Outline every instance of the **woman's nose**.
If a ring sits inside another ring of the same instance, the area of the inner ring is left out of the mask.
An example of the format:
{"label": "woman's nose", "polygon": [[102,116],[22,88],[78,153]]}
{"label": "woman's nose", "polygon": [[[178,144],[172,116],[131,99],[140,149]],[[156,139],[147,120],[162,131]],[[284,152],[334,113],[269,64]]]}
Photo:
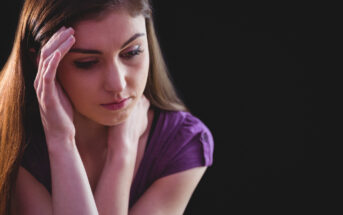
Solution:
{"label": "woman's nose", "polygon": [[125,70],[118,65],[114,64],[108,67],[110,68],[106,71],[105,79],[105,83],[104,86],[107,91],[116,92],[120,92],[124,90],[126,86],[126,77]]}

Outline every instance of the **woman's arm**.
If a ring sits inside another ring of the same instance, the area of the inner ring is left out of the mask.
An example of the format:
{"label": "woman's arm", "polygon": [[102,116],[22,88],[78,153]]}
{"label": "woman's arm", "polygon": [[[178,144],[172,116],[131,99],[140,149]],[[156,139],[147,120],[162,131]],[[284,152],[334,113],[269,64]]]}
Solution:
{"label": "woman's arm", "polygon": [[143,96],[141,96],[127,119],[122,123],[113,127],[109,127],[108,132],[108,148],[106,161],[95,191],[95,198],[99,213],[102,215],[127,215],[129,208],[129,202],[130,188],[132,183],[137,155],[138,146],[147,138],[149,111],[150,102]]}
{"label": "woman's arm", "polygon": [[[125,215],[129,214],[156,215],[160,214],[167,215],[175,215],[183,213],[190,198],[206,169],[206,167],[200,167],[167,176],[155,181],[150,187],[129,211],[129,195],[133,177],[137,154],[137,148],[140,141],[144,140],[144,136],[148,134],[146,115],[148,105],[142,97],[142,102],[137,104],[137,107],[123,124],[115,127],[109,130],[109,142],[108,146],[107,159],[97,186],[95,193],[95,198],[98,209],[100,215]],[[128,130],[131,135],[128,135]]]}
{"label": "woman's arm", "polygon": [[[52,189],[51,211],[52,215],[73,215],[77,214],[88,215],[97,215],[98,213],[85,170],[75,142],[75,128],[73,122],[73,108],[70,102],[56,78],[56,74],[59,63],[64,56],[75,42],[74,31],[72,28],[67,29],[63,27],[57,32],[56,32],[42,48],[40,54],[37,58],[38,63],[38,70],[34,84],[39,104],[40,112],[46,140],[50,161]],[[28,207],[20,211],[23,214],[30,214],[33,210],[23,201],[19,201],[20,206]],[[35,201],[35,205],[30,206],[38,208],[39,201]],[[20,186],[22,190],[16,193],[24,192],[25,187]],[[39,194],[38,198],[44,196]]]}
{"label": "woman's arm", "polygon": [[21,167],[19,169],[14,195],[12,195],[11,214],[14,215],[36,215],[40,214],[49,215],[58,215],[75,214],[96,215],[98,214],[86,173],[76,148],[64,149],[61,146],[61,150],[49,153],[51,167],[52,183],[52,197],[49,193],[46,188],[29,173],[25,168]]}
{"label": "woman's arm", "polygon": [[120,149],[118,148],[114,151],[109,149],[107,153],[107,157],[105,165],[102,172],[94,195],[98,209],[100,215],[128,215],[130,189],[133,177],[134,169],[136,158],[136,151],[131,151],[132,149],[124,147]]}
{"label": "woman's arm", "polygon": [[129,213],[131,215],[143,215],[147,214],[152,215],[182,215],[195,189],[202,177],[205,172],[207,167],[197,167],[184,171],[166,176],[159,179],[152,184],[146,192],[142,195],[131,209]]}
{"label": "woman's arm", "polygon": [[108,159],[103,170],[95,195],[96,202],[99,209],[99,215],[110,215],[114,214],[121,215],[147,215],[182,215],[195,189],[206,169],[206,167],[201,167],[195,168],[168,176],[162,178],[154,182],[151,186],[136,203],[130,210],[128,209],[130,188],[132,180],[132,170],[133,160],[119,156],[115,159]]}
{"label": "woman's arm", "polygon": [[51,168],[52,188],[52,214],[57,215],[73,215],[77,214],[88,215],[97,215],[98,213],[95,202],[88,179],[87,175],[75,143],[71,143],[69,148],[61,147],[53,151],[49,151],[50,164]]}
{"label": "woman's arm", "polygon": [[45,215],[84,214],[94,215],[98,214],[95,203],[84,167],[76,147],[72,147],[69,149],[60,146],[60,150],[52,151],[49,152],[52,180],[52,195],[50,195],[46,188],[24,168],[20,166],[17,178],[14,193],[12,196],[11,215],[32,215],[43,214]]}

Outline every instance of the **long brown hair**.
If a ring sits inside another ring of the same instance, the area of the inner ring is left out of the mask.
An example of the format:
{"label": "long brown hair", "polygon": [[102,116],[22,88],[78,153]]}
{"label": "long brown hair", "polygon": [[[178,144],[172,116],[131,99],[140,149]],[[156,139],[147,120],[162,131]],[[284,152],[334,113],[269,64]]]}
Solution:
{"label": "long brown hair", "polygon": [[35,125],[41,126],[38,103],[33,85],[37,70],[35,58],[30,50],[35,49],[37,54],[41,48],[56,31],[62,26],[70,26],[85,18],[95,18],[108,10],[123,7],[129,11],[132,16],[141,15],[145,17],[146,22],[150,59],[150,69],[147,84],[144,94],[149,100],[152,106],[166,110],[180,110],[187,111],[187,109],[177,94],[170,79],[159,45],[155,32],[151,7],[148,0],[26,0],[22,9],[11,54],[8,59],[0,74],[0,214],[10,214],[10,206],[11,196],[14,189],[18,171],[25,148],[27,139],[37,130]]}

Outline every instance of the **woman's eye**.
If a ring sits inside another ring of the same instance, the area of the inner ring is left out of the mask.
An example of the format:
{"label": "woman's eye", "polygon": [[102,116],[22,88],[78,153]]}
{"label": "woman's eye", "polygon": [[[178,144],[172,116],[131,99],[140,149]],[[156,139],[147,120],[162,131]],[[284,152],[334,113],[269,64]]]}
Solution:
{"label": "woman's eye", "polygon": [[84,69],[89,69],[93,66],[99,62],[97,61],[86,61],[82,62],[78,61],[75,61],[74,64],[77,68]]}
{"label": "woman's eye", "polygon": [[139,46],[138,47],[132,50],[121,54],[121,57],[125,58],[130,59],[142,53],[143,51]]}

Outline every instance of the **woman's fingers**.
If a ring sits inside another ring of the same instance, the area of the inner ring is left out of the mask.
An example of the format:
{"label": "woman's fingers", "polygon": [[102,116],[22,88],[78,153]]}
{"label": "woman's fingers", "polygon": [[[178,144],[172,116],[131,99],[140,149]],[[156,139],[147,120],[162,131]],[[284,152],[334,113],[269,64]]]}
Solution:
{"label": "woman's fingers", "polygon": [[56,36],[63,32],[65,29],[66,31],[66,27],[64,26],[62,26],[58,31],[54,33],[54,34],[50,39],[48,42],[52,39],[56,38]]}
{"label": "woman's fingers", "polygon": [[37,59],[39,62],[37,75],[34,84],[39,104],[42,122],[47,139],[64,137],[67,136],[74,136],[75,132],[75,128],[73,124],[73,107],[65,94],[63,94],[61,87],[56,79],[56,71],[62,59],[73,45],[75,43],[74,30],[70,28],[70,29],[62,28],[52,36],[47,43],[41,50],[41,53]]}
{"label": "woman's fingers", "polygon": [[42,66],[42,59],[44,62],[44,59],[48,58],[60,45],[72,35],[74,34],[74,31],[71,27],[67,29],[61,29],[61,32],[56,32],[49,40],[44,46],[41,51],[40,58],[40,62],[38,68],[38,70],[40,70]]}
{"label": "woman's fingers", "polygon": [[[36,90],[37,91],[38,91],[40,84],[40,80],[42,76],[43,71],[41,70],[43,70],[42,67],[44,66],[39,66],[42,68],[38,69],[38,71],[34,82],[34,86]],[[46,64],[48,64],[50,60],[52,57],[52,55],[50,56],[46,59],[45,60],[41,60],[40,59],[40,64],[43,65],[44,63],[42,62],[41,61],[44,61],[45,63]]]}
{"label": "woman's fingers", "polygon": [[45,58],[52,54],[63,42],[64,41],[69,38],[70,35],[74,34],[74,30],[70,27],[67,29],[63,30],[60,32],[56,32],[49,40],[42,49],[41,52],[41,57],[44,58]]}
{"label": "woman's fingers", "polygon": [[49,95],[51,95],[53,91],[52,91],[55,86],[54,85],[54,81],[56,77],[56,74],[58,66],[60,61],[65,55],[75,42],[75,38],[72,34],[68,39],[64,41],[52,55],[51,56],[53,57],[49,58],[48,62],[44,63],[42,70],[42,84],[41,82],[43,92]]}
{"label": "woman's fingers", "polygon": [[43,69],[42,68],[45,63],[46,67],[48,65],[53,53],[58,46],[62,43],[63,43],[66,38],[68,38],[68,34],[69,35],[74,33],[72,29],[71,28],[67,29],[64,26],[58,30],[49,40],[44,46],[41,50],[41,54],[39,56],[38,70],[34,84],[34,88],[38,88],[39,81],[41,78]]}
{"label": "woman's fingers", "polygon": [[[41,65],[42,65],[40,53],[37,57],[37,58],[38,69],[37,76],[40,77]],[[56,38],[56,36],[62,33],[66,28],[64,26],[62,27],[52,36],[48,42],[49,44],[49,42],[54,40],[51,38]]]}
{"label": "woman's fingers", "polygon": [[[53,36],[46,45],[42,49],[45,54],[42,53],[39,64],[39,68],[36,79],[34,83],[35,88],[40,99],[44,97],[42,96],[43,91],[46,99],[46,95],[51,94],[54,86],[54,82],[56,75],[57,68],[60,61],[65,55],[69,50],[75,42],[75,38],[73,35],[73,30],[68,29],[63,31],[63,28]],[[55,48],[49,56],[45,56],[46,54],[50,52],[52,48]]]}
{"label": "woman's fingers", "polygon": [[47,46],[49,46],[54,40],[57,36],[58,35],[59,35],[64,31],[65,31],[66,28],[64,26],[62,27],[56,32],[54,34],[49,40],[42,48],[40,51],[40,55],[38,57],[39,61],[38,59],[38,71],[40,71],[42,66],[43,61],[42,63],[41,59],[45,60],[44,59],[43,57],[46,57],[42,55],[43,51],[44,50],[45,50]]}
{"label": "woman's fingers", "polygon": [[60,51],[56,50],[51,58],[51,59],[44,75],[43,76],[42,84],[41,94],[42,92],[41,98],[44,104],[45,108],[49,107],[50,105],[54,105],[52,96],[54,84],[54,78],[55,80],[54,74],[55,73],[51,71],[57,70],[58,64],[61,58],[61,54]]}
{"label": "woman's fingers", "polygon": [[41,75],[43,76],[42,78],[46,77],[50,80],[51,77],[53,81],[54,77],[55,78],[58,65],[58,64],[55,66],[57,67],[50,67],[51,59],[52,55],[53,56],[58,52],[60,56],[59,55],[59,59],[57,63],[65,56],[69,49],[71,48],[75,41],[75,39],[73,35],[70,35],[69,38],[64,41],[63,42],[46,60],[46,62],[44,62],[42,67],[42,71]]}
{"label": "woman's fingers", "polygon": [[70,49],[75,42],[75,37],[72,35],[70,35],[67,40],[66,40],[62,43],[58,49],[61,53],[61,59],[63,58]]}

